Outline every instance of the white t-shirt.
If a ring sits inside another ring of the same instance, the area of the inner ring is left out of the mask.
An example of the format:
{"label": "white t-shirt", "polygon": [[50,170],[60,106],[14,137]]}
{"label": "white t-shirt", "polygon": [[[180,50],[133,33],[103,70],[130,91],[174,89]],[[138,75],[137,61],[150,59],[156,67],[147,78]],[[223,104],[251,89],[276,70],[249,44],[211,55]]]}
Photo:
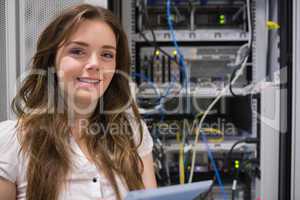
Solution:
{"label": "white t-shirt", "polygon": [[[97,170],[96,166],[87,159],[73,138],[71,136],[70,144],[74,152],[72,156],[72,168],[68,177],[66,187],[60,195],[58,200],[93,200],[97,199],[114,200],[116,197],[109,182],[102,173]],[[20,149],[20,144],[17,138],[16,129],[16,121],[5,121],[0,123],[0,177],[10,181],[16,184],[17,196],[17,200],[26,200],[26,189],[27,185],[26,174],[27,164],[28,160],[23,157],[22,154],[18,154]],[[142,157],[152,152],[153,142],[149,132],[145,123],[142,121],[143,129],[143,140],[141,145],[138,149],[138,153]],[[124,198],[128,190],[124,180],[120,177],[116,175],[116,178],[122,198]],[[134,132],[136,142],[139,138],[138,128],[137,124],[131,121],[132,129]]]}

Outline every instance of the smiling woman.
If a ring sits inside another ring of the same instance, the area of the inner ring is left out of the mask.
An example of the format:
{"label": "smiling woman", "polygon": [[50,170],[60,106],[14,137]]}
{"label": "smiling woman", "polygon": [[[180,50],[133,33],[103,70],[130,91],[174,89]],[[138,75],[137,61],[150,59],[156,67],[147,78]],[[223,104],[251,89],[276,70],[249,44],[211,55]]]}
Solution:
{"label": "smiling woman", "polygon": [[141,119],[136,106],[130,94],[128,77],[130,64],[127,38],[118,21],[108,10],[86,4],[82,4],[68,9],[50,23],[42,33],[38,41],[37,51],[32,61],[31,72],[24,81],[12,104],[13,109],[19,121],[7,121],[0,123],[0,199],[36,200],[85,199],[122,199],[129,190],[156,187],[156,183],[153,169],[152,150],[153,143],[147,127]]}
{"label": "smiling woman", "polygon": [[69,101],[68,105],[72,104],[73,106],[80,107],[80,109],[75,109],[81,111],[85,108],[92,106],[93,107],[87,110],[94,110],[98,100],[103,94],[109,85],[116,69],[116,37],[113,31],[108,24],[98,20],[86,20],[81,22],[78,28],[68,41],[58,50],[55,67],[57,68],[60,88],[63,88]]}

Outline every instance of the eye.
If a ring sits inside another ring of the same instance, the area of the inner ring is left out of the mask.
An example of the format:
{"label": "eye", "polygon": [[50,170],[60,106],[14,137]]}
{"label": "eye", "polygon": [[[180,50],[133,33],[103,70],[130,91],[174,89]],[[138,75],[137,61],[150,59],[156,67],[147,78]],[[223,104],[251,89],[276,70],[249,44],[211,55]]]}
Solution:
{"label": "eye", "polygon": [[85,51],[83,49],[79,48],[72,48],[71,50],[70,48],[70,52],[69,50],[70,54],[71,54],[75,56],[81,56],[85,54]]}
{"label": "eye", "polygon": [[100,55],[106,60],[112,60],[114,57],[114,53],[110,52],[104,52]]}

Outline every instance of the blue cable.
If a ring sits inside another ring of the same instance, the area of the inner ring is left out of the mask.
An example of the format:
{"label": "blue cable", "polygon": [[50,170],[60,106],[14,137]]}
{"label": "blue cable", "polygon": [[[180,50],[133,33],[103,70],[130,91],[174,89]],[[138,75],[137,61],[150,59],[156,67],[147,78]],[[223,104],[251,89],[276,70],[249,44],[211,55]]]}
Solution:
{"label": "blue cable", "polygon": [[[172,78],[171,76],[171,84],[170,87],[168,87],[165,93],[166,94],[161,95],[155,102],[155,104],[159,103],[161,106],[162,108],[163,104],[163,99],[167,97],[171,91],[172,87],[173,89],[173,85],[172,83],[174,83],[176,79],[175,75],[171,74]],[[153,86],[154,87],[155,87],[153,82],[150,81],[148,77],[145,77],[142,73],[138,74],[139,73],[135,73],[131,75],[141,77],[144,77],[142,78],[148,82],[150,82]],[[153,5],[155,4],[157,0],[147,0],[146,3],[146,4]],[[161,108],[159,108],[159,111],[161,115],[164,115],[163,109]],[[181,67],[180,61],[182,64],[182,59],[181,62],[179,59],[179,64]],[[161,116],[162,121],[164,117],[165,116]]]}
{"label": "blue cable", "polygon": [[[187,80],[188,82],[187,73],[187,66],[186,66],[184,58],[179,48],[179,46],[177,42],[175,33],[172,22],[171,17],[171,11],[170,0],[168,0],[167,3],[167,18],[169,30],[171,32],[173,43],[175,47],[177,54],[178,52],[179,57],[179,61],[180,73],[183,73],[184,80],[183,81],[183,86],[185,89],[186,95],[187,93]],[[184,164],[187,161],[186,156],[184,156]],[[177,2],[176,2],[174,3],[179,3]]]}
{"label": "blue cable", "polygon": [[208,4],[208,0],[200,0],[200,4],[203,5],[207,5]]}
{"label": "blue cable", "polygon": [[170,0],[167,0],[167,18],[169,29],[170,33],[171,32],[173,43],[176,49],[176,51],[179,55],[179,61],[180,71],[184,73],[184,86],[186,89],[186,93],[187,91],[187,66],[186,66],[184,58],[179,48],[179,45],[178,45],[175,33],[172,22],[171,17],[171,4]]}
{"label": "blue cable", "polygon": [[[146,74],[140,73],[132,72],[132,77],[137,77],[142,79],[146,81],[152,86],[153,86],[154,89],[155,87],[155,83],[151,81],[151,79],[145,75]],[[172,84],[171,85],[171,86],[167,88],[167,89],[166,93],[162,95],[157,99],[155,103],[159,103],[161,104],[163,99],[167,97],[168,96],[170,92],[173,87]],[[172,83],[174,83],[174,77],[176,76],[172,75],[173,79],[172,77],[171,82]],[[161,108],[160,110],[163,112]]]}
{"label": "blue cable", "polygon": [[[140,73],[132,72],[131,76],[133,77],[137,77],[142,79],[146,81],[147,81],[147,83],[153,87],[155,90],[155,85],[151,80],[150,78],[145,75],[146,74]],[[149,114],[144,114],[147,115]],[[160,100],[160,97],[159,98]]]}
{"label": "blue cable", "polygon": [[[167,17],[169,29],[172,35],[173,43],[179,56],[179,62],[180,66],[183,66],[183,69],[181,69],[184,73],[184,85],[186,88],[186,93],[187,91],[187,67],[185,63],[184,58],[180,51],[176,38],[175,32],[172,24],[171,15],[171,1],[169,0],[167,0]],[[221,188],[221,190],[223,194],[224,200],[227,200],[227,195],[224,189],[224,186],[218,170],[216,166],[216,164],[211,151],[208,145],[208,142],[205,135],[200,133],[203,141],[204,141],[205,144],[207,149],[209,158],[213,166],[213,167],[217,181]]]}
{"label": "blue cable", "polygon": [[222,181],[221,177],[217,168],[216,163],[214,159],[210,148],[209,147],[207,139],[204,133],[202,134],[200,130],[200,133],[198,134],[200,134],[203,141],[206,146],[208,152],[208,156],[213,167],[217,181],[221,189],[221,191],[223,195],[224,200],[225,200],[229,199],[227,197],[226,191],[225,193],[224,185]]}
{"label": "blue cable", "polygon": [[136,77],[141,78],[152,84],[154,83],[152,82],[151,82],[150,78],[145,75],[146,74],[140,73],[132,72],[131,76],[132,74],[132,77]]}

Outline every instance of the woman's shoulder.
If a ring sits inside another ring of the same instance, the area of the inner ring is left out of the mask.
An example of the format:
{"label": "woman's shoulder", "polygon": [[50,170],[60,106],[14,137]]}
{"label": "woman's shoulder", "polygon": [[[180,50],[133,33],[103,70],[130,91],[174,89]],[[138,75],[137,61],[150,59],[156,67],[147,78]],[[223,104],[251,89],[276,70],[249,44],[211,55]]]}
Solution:
{"label": "woman's shoulder", "polygon": [[7,120],[3,121],[0,121],[0,128],[2,129],[6,127],[6,128],[9,127],[16,126],[17,124],[17,120]]}
{"label": "woman's shoulder", "polygon": [[0,150],[2,153],[3,149],[7,151],[9,149],[19,147],[20,145],[18,141],[17,132],[17,121],[15,120],[8,120],[0,122]]}
{"label": "woman's shoulder", "polygon": [[[141,157],[142,157],[148,154],[152,151],[153,145],[153,140],[146,124],[143,119],[140,119],[140,123],[139,120],[137,117],[136,118],[132,110],[127,110],[125,113],[125,114],[127,118],[130,123],[131,128],[133,132],[133,137],[136,144],[140,144],[138,148],[138,152]],[[142,129],[142,135],[141,132],[138,130],[140,130],[140,124]]]}
{"label": "woman's shoulder", "polygon": [[143,119],[136,116],[135,116],[134,112],[130,109],[129,109],[125,111],[124,114],[130,125],[133,130],[133,132],[137,133],[139,129],[140,124],[141,125],[143,130],[144,131],[148,131],[147,127]]}
{"label": "woman's shoulder", "polygon": [[124,114],[126,118],[129,122],[131,126],[134,130],[134,131],[139,130],[139,125],[142,125],[142,128],[144,131],[148,131],[147,126],[142,118],[140,118],[136,116],[135,115],[132,109],[127,109],[124,113]]}
{"label": "woman's shoulder", "polygon": [[17,124],[17,120],[7,120],[5,121],[1,121],[0,124],[0,138],[1,136],[1,135],[6,134],[15,133],[16,131]]}
{"label": "woman's shoulder", "polygon": [[12,182],[14,182],[17,180],[18,168],[19,159],[18,155],[20,148],[20,143],[18,142],[17,131],[17,121],[7,120],[8,121],[4,121],[0,122],[0,173],[0,177],[1,177]]}

